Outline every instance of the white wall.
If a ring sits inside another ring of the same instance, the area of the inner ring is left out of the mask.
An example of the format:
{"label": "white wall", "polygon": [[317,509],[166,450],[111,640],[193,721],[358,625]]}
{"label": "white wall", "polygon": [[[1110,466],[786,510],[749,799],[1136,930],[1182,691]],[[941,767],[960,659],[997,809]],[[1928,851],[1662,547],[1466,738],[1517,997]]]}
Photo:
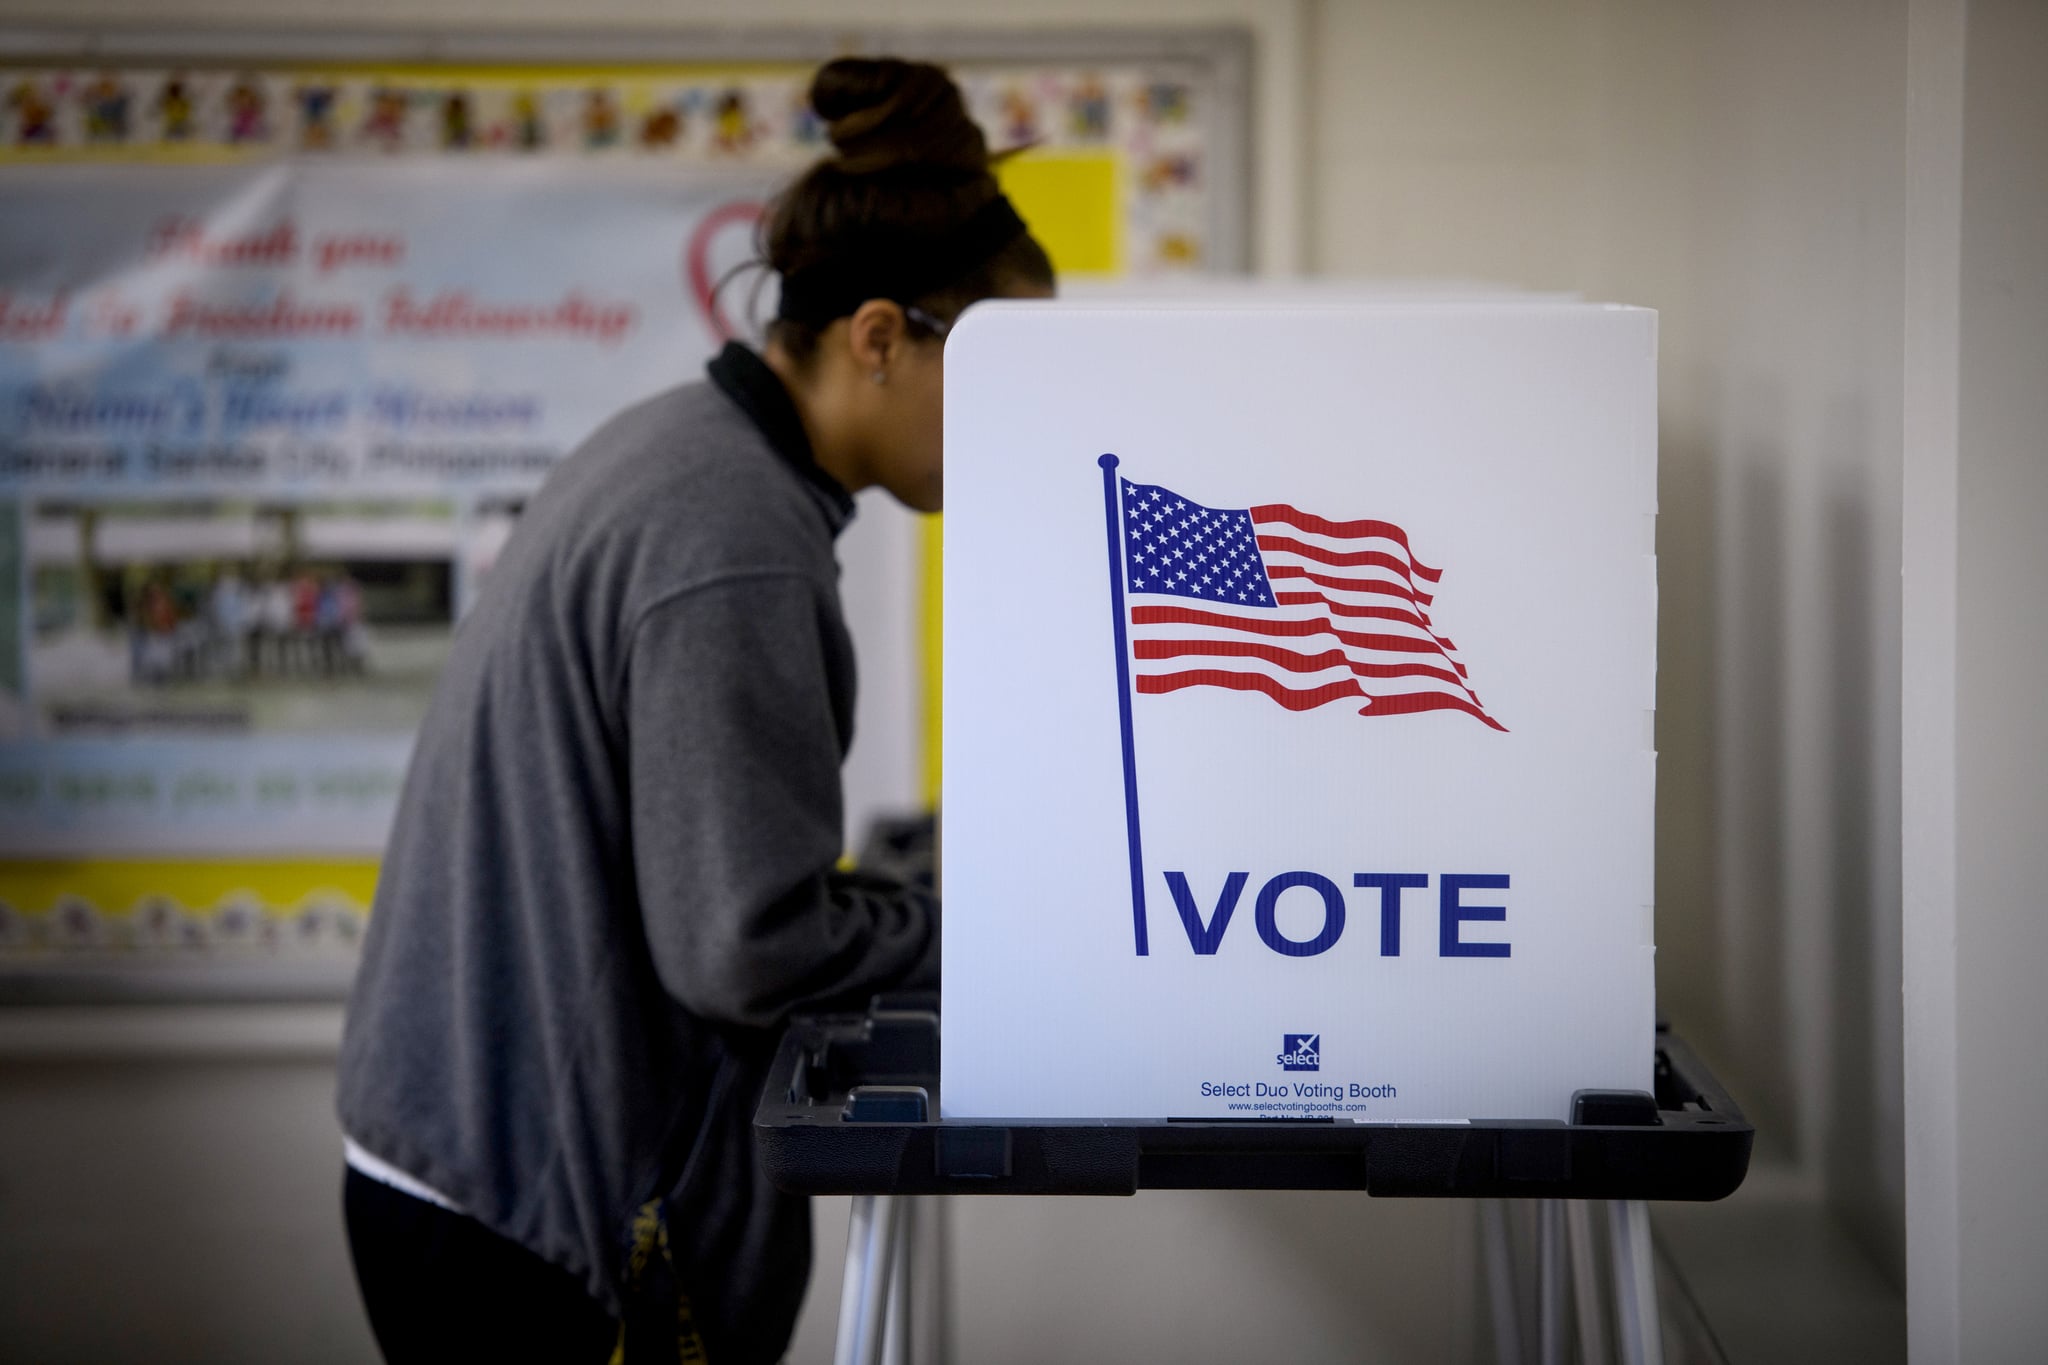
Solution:
{"label": "white wall", "polygon": [[[1671,963],[1669,1001],[1741,1079],[1745,1098],[1896,1277],[1903,1266],[1897,833],[1899,801],[1899,569],[1904,15],[1901,4],[1746,6],[1709,38],[1718,73],[1703,111],[1707,175],[1695,202],[1696,299],[1692,389],[1669,406],[1671,473],[1702,484],[1669,488],[1666,521],[1708,550],[1697,585],[1712,605],[1697,695],[1674,694],[1681,726],[1697,707],[1699,749],[1672,759],[1700,764],[1695,782],[1711,782],[1711,858],[1698,882],[1667,864],[1659,893],[1676,899],[1671,923],[1697,971]],[[1683,768],[1667,772],[1667,789],[1687,781]]]}
{"label": "white wall", "polygon": [[2048,570],[2042,515],[2048,504],[2048,389],[2042,384],[2048,341],[2048,67],[2048,10],[2036,4],[1970,0],[1915,0],[1908,351],[1913,363],[1907,425],[1905,542],[1908,710],[1905,737],[1909,800],[1905,820],[1908,1052],[1907,1180],[1912,1253],[1909,1307],[1915,1361],[2037,1359],[2048,1331],[2040,1274],[2048,1259],[2048,1182],[2039,1161],[2048,1108],[2039,1041],[2048,1035],[2048,1000],[2039,983],[2048,943],[2041,888],[2048,883],[2048,723],[2038,697],[2048,670],[2048,619],[2039,598]]}
{"label": "white wall", "polygon": [[0,1358],[25,1361],[368,1362],[377,1356],[354,1290],[340,1222],[339,1134],[331,1112],[340,1008],[231,1006],[160,1009],[0,1010]]}
{"label": "white wall", "polygon": [[918,663],[921,650],[919,605],[923,568],[917,517],[878,489],[859,494],[854,522],[840,536],[836,549],[841,568],[841,604],[857,640],[859,676],[854,741],[843,768],[847,847],[855,853],[875,818],[899,816],[920,807],[925,799],[923,763],[923,691]]}
{"label": "white wall", "polygon": [[2048,675],[2048,534],[2048,194],[2048,7],[2019,0],[1970,0],[1962,193],[1958,433],[1955,879],[1958,1222],[1960,1226],[1958,1359],[2016,1361],[2039,1355],[2048,1339],[2048,1301],[2040,1291],[2048,1257],[2048,1174],[2041,1161],[2048,1125],[2047,994],[2041,981],[2048,954],[2048,720],[2041,698]]}

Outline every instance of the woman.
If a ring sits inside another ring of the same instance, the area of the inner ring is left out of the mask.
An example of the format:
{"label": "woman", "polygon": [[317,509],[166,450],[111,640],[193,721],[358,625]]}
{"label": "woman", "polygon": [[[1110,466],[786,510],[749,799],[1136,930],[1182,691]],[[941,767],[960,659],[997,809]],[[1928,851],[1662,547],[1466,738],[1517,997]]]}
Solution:
{"label": "woman", "polygon": [[782,276],[781,302],[763,354],[728,345],[708,374],[617,416],[566,461],[532,503],[459,636],[421,733],[381,877],[342,1054],[338,1111],[349,1143],[345,1201],[358,1276],[380,1345],[393,1360],[484,1356],[606,1360],[624,1322],[628,1358],[701,1347],[717,1365],[780,1357],[809,1273],[808,1209],[769,1187],[753,1163],[748,1123],[780,1025],[795,1008],[856,1005],[877,989],[936,980],[938,907],[921,891],[834,869],[843,842],[839,774],[854,711],[853,660],[837,597],[833,543],[860,489],[879,485],[918,511],[940,507],[942,332],[976,299],[1049,293],[1051,266],[995,185],[984,140],[942,71],[900,61],[842,60],[818,72],[810,96],[837,150],[784,192],[765,223],[766,262]]}

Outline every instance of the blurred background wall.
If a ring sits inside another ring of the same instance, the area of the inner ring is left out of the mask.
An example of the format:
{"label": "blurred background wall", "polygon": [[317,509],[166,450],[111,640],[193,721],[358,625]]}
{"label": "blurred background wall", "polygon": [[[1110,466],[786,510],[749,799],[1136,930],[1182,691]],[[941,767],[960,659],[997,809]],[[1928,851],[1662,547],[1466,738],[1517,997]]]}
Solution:
{"label": "blurred background wall", "polygon": [[[1260,273],[1476,279],[1658,307],[1662,325],[1658,880],[1659,1004],[1727,1082],[1761,1128],[1757,1167],[1735,1205],[1657,1215],[1736,1359],[1901,1358],[1905,1241],[1900,995],[1900,570],[1908,23],[1906,0],[1756,0],[1702,7],[1586,0],[902,0],[898,3],[359,0],[345,12],[308,0],[3,0],[3,24],[201,32],[330,25],[461,32],[797,24],[863,32],[902,26],[1236,27],[1251,39],[1251,262]],[[329,1110],[338,1008],[274,1004],[0,1010],[0,1357],[28,1359],[369,1359],[338,1224],[339,1137]],[[1245,1193],[1141,1196],[1131,1203],[960,1201],[956,1215],[959,1356],[978,1361],[1085,1358],[1462,1360],[1478,1350],[1469,1210],[1453,1205]],[[820,1271],[793,1360],[826,1359],[843,1209],[820,1201]]]}

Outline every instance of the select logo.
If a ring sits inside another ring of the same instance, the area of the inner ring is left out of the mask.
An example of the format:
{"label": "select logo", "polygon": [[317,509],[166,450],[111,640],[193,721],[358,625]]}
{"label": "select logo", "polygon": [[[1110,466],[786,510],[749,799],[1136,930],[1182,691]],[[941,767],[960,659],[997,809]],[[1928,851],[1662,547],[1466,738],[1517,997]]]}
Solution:
{"label": "select logo", "polygon": [[1283,1034],[1283,1048],[1276,1058],[1283,1071],[1296,1072],[1315,1072],[1320,1070],[1320,1034]]}

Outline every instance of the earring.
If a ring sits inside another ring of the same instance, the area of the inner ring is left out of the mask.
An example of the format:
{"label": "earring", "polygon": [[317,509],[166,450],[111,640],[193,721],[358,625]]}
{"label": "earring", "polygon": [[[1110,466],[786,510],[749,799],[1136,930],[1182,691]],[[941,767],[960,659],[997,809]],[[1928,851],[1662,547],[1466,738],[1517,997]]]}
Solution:
{"label": "earring", "polygon": [[886,371],[878,369],[872,373],[871,378],[873,383],[877,385],[883,385],[886,381]]}

